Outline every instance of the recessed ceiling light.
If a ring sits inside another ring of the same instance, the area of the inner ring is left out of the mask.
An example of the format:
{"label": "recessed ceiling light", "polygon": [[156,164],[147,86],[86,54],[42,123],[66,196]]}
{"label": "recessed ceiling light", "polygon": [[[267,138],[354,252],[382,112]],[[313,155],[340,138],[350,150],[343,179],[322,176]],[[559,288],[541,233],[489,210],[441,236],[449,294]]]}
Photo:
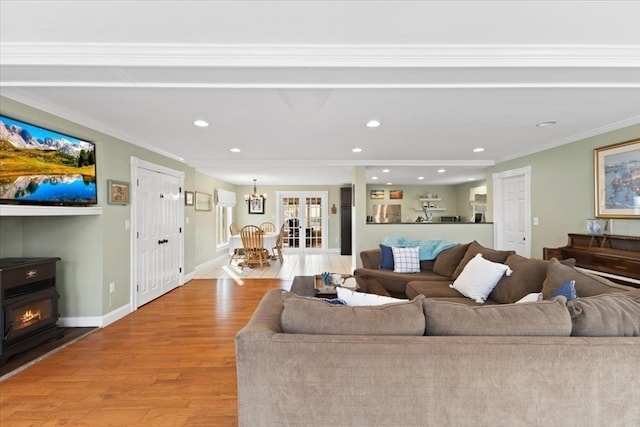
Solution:
{"label": "recessed ceiling light", "polygon": [[382,171],[383,173],[387,173],[391,171],[388,169],[383,169]]}
{"label": "recessed ceiling light", "polygon": [[358,147],[356,147],[352,149],[352,152],[357,153],[363,152],[362,151],[362,149]]}
{"label": "recessed ceiling light", "polygon": [[419,180],[423,180],[426,178],[424,176],[420,176],[416,178]]}
{"label": "recessed ceiling light", "polygon": [[373,180],[377,180],[380,179],[376,176],[373,176],[372,179]]}
{"label": "recessed ceiling light", "polygon": [[542,122],[535,125],[538,127],[543,127],[555,125],[558,122],[554,121],[545,121],[547,122]]}
{"label": "recessed ceiling light", "polygon": [[477,153],[485,151],[486,150],[482,147],[478,147],[473,149],[473,152]]}
{"label": "recessed ceiling light", "polygon": [[472,178],[468,178],[468,181],[473,181],[476,179]]}
{"label": "recessed ceiling light", "polygon": [[371,128],[375,128],[381,126],[381,123],[377,120],[371,120],[366,123],[367,128],[368,127]]}
{"label": "recessed ceiling light", "polygon": [[242,152],[241,151],[241,149],[239,148],[231,148],[230,151],[236,153]]}
{"label": "recessed ceiling light", "polygon": [[436,171],[439,173],[443,173],[447,171],[444,169],[440,169]]}
{"label": "recessed ceiling light", "polygon": [[387,182],[386,185],[393,185],[393,183],[391,182]]}
{"label": "recessed ceiling light", "polygon": [[199,127],[208,127],[209,125],[209,123],[204,120],[196,120],[192,123],[196,126]]}

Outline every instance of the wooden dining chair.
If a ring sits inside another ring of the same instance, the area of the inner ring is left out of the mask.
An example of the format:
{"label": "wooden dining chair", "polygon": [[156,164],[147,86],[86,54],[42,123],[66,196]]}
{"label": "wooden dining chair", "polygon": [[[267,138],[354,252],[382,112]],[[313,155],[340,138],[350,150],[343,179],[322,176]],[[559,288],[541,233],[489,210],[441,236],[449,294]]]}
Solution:
{"label": "wooden dining chair", "polygon": [[276,231],[275,226],[273,223],[269,222],[264,222],[259,226],[262,231],[267,232],[274,232]]}
{"label": "wooden dining chair", "polygon": [[[239,260],[244,258],[244,249],[242,248],[234,248],[229,260],[229,264],[230,264],[235,260]],[[229,226],[230,236],[238,235],[240,232],[236,224],[232,222]]]}
{"label": "wooden dining chair", "polygon": [[280,231],[277,237],[275,245],[272,249],[272,251],[274,259],[278,258],[282,265],[283,261],[282,246],[283,238],[284,232],[285,234],[284,224],[280,227]]}
{"label": "wooden dining chair", "polygon": [[244,256],[242,266],[242,270],[246,266],[253,266],[260,265],[261,268],[264,265],[270,265],[268,261],[268,252],[265,250],[263,241],[264,233],[258,226],[252,225],[247,225],[240,230],[240,234],[244,250]]}

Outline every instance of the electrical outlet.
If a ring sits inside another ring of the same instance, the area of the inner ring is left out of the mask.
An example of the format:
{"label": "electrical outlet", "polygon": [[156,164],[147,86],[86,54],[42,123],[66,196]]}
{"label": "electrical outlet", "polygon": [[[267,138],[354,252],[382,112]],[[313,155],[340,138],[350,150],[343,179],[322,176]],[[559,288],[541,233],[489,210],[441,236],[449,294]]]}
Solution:
{"label": "electrical outlet", "polygon": [[109,306],[112,307],[115,305],[115,295],[111,295],[109,299]]}
{"label": "electrical outlet", "polygon": [[109,293],[114,293],[115,291],[115,284],[116,283],[112,282],[110,283],[109,284]]}

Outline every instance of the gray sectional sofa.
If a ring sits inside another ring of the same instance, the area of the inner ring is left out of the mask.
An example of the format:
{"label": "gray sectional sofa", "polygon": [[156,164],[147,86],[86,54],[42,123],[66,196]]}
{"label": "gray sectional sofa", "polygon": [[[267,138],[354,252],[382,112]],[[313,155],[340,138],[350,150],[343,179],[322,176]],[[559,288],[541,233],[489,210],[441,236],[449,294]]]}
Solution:
{"label": "gray sectional sofa", "polygon": [[[404,283],[408,300],[379,306],[336,306],[281,290],[267,292],[247,325],[236,336],[239,426],[565,426],[640,426],[640,290],[609,282],[555,261],[529,260],[510,254],[505,259],[515,273],[500,282],[487,302],[481,305],[452,291],[444,280],[410,280]],[[569,301],[562,296],[535,302],[512,303],[524,293],[540,291],[547,299],[559,284],[573,279],[579,298]],[[448,268],[452,276],[465,255],[470,243],[462,255],[449,252]]]}
{"label": "gray sectional sofa", "polygon": [[[572,307],[561,297],[542,302],[475,307],[418,296],[410,301],[374,307],[335,306],[275,289],[266,294],[249,322],[236,336],[239,426],[273,426],[510,426],[640,426],[640,338],[636,336],[569,336],[575,330],[585,335],[599,325],[601,314],[611,309],[614,317],[600,333],[637,334],[640,330],[640,295],[634,293],[605,295],[582,299]],[[623,311],[610,301],[622,302]]]}

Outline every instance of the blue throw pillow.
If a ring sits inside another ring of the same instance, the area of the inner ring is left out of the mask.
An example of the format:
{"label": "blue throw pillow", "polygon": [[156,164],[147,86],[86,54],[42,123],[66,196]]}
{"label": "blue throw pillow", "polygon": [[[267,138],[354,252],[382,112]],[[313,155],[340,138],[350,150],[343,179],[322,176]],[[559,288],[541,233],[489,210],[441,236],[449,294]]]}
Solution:
{"label": "blue throw pillow", "polygon": [[557,296],[565,296],[568,301],[578,298],[575,288],[575,280],[571,280],[561,285],[551,293],[548,297],[549,300]]}
{"label": "blue throw pillow", "polygon": [[394,270],[394,261],[392,248],[388,246],[380,244],[381,256],[381,260],[379,268],[387,270]]}

